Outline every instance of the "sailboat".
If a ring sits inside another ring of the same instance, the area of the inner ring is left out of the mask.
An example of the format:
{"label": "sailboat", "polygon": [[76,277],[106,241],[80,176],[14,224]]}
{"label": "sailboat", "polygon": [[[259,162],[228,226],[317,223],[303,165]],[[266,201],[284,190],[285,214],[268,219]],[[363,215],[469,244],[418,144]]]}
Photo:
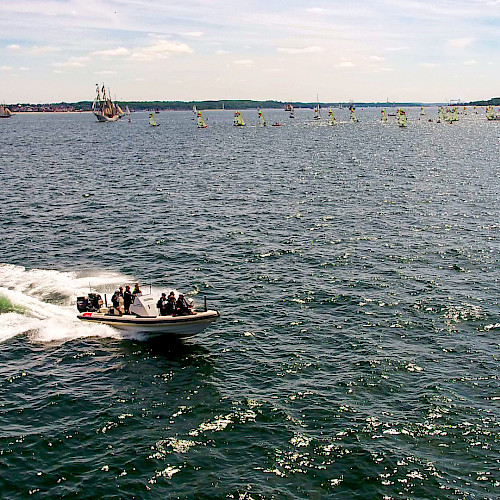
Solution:
{"label": "sailboat", "polygon": [[265,127],[266,125],[266,120],[264,118],[262,113],[260,109],[258,109],[258,114],[260,122],[259,124],[261,127]]}
{"label": "sailboat", "polygon": [[204,122],[201,111],[198,111],[197,114],[197,126],[199,129],[203,129],[208,127],[208,125]]}
{"label": "sailboat", "polygon": [[12,116],[12,112],[4,105],[6,104],[0,104],[0,118],[9,118]]}
{"label": "sailboat", "polygon": [[438,118],[437,123],[441,123],[440,122],[445,120],[445,116],[444,107],[442,106],[441,105],[438,109]]}
{"label": "sailboat", "polygon": [[295,117],[294,113],[294,109],[293,105],[292,105],[290,113],[289,118],[294,119]]}
{"label": "sailboat", "polygon": [[157,124],[156,120],[155,122],[154,114],[152,113],[151,113],[149,115],[149,125],[153,127],[156,127],[160,125],[161,124]]}
{"label": "sailboat", "polygon": [[233,125],[236,126],[241,127],[245,126],[245,122],[244,122],[241,114],[239,111],[235,111],[234,116]]}
{"label": "sailboat", "polygon": [[358,120],[355,114],[355,110],[354,107],[351,107],[350,110],[350,121],[353,122],[358,122]]}
{"label": "sailboat", "polygon": [[128,122],[131,123],[131,116],[130,118],[131,113],[129,108],[127,104],[126,107],[125,113],[128,117]]}
{"label": "sailboat", "polygon": [[399,127],[406,127],[406,111],[400,108],[398,110],[398,118],[397,120]]}
{"label": "sailboat", "polygon": [[385,109],[382,109],[381,112],[381,120],[384,124],[385,123],[387,122],[387,118],[386,114]]}
{"label": "sailboat", "polygon": [[96,96],[92,105],[92,110],[99,122],[115,122],[124,115],[123,111],[112,101],[109,89],[107,94],[104,84],[100,90],[98,83],[96,85]]}
{"label": "sailboat", "polygon": [[486,109],[486,117],[488,121],[495,121],[500,120],[500,107],[497,113],[496,113],[493,106],[488,106]]}
{"label": "sailboat", "polygon": [[330,108],[328,114],[329,118],[328,123],[328,125],[332,126],[335,125],[335,117],[334,117],[332,108]]}
{"label": "sailboat", "polygon": [[422,105],[420,115],[423,116],[427,115],[426,114],[423,106]]}

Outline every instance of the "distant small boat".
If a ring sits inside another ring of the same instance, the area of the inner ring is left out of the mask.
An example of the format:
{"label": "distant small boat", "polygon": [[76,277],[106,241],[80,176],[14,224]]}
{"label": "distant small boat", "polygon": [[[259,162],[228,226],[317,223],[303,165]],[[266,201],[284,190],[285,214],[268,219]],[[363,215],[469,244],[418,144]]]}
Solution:
{"label": "distant small boat", "polygon": [[291,103],[285,103],[284,108],[284,110],[288,112],[292,112],[293,110],[293,104]]}
{"label": "distant small boat", "polygon": [[159,114],[160,113],[160,109],[157,107],[155,111],[155,114]]}
{"label": "distant small boat", "polygon": [[500,107],[498,111],[499,112],[495,112],[493,106],[491,106],[486,108],[486,117],[488,121],[495,121],[500,120]]}
{"label": "distant small boat", "polygon": [[161,124],[157,124],[156,120],[155,122],[154,114],[152,113],[151,113],[149,115],[149,125],[153,127],[156,127],[160,125]]}
{"label": "distant small boat", "polygon": [[420,115],[423,116],[427,115],[426,114],[423,106],[422,105]]}
{"label": "distant small boat", "polygon": [[399,127],[406,127],[406,114],[405,110],[401,109],[398,109],[398,123]]}
{"label": "distant small boat", "polygon": [[204,122],[201,111],[198,111],[197,114],[197,127],[200,129],[204,129],[208,127],[208,125]]}
{"label": "distant small boat", "polygon": [[385,109],[382,109],[381,112],[381,120],[384,124],[385,123],[387,122],[387,118],[386,114]]}
{"label": "distant small boat", "polygon": [[273,124],[272,123],[272,127],[281,127],[282,125],[282,123],[277,122]]}
{"label": "distant small boat", "polygon": [[261,127],[265,127],[267,124],[266,125],[266,120],[264,118],[261,110],[259,109],[258,108],[259,124]]}
{"label": "distant small boat", "polygon": [[328,123],[328,125],[332,126],[335,125],[335,119],[332,108],[330,108],[328,114],[329,118]]}
{"label": "distant small boat", "polygon": [[234,126],[241,127],[245,126],[245,122],[244,122],[241,114],[239,111],[235,111],[233,123]]}
{"label": "distant small boat", "polygon": [[127,104],[126,106],[125,113],[126,114],[128,118],[128,121],[130,124],[131,120],[131,116],[130,118],[131,113],[129,108]]}
{"label": "distant small boat", "polygon": [[359,121],[356,116],[354,107],[351,107],[350,110],[350,121],[355,123]]}
{"label": "distant small boat", "polygon": [[92,110],[99,122],[114,122],[121,118],[125,114],[118,105],[113,102],[111,98],[109,88],[107,94],[104,84],[100,90],[98,83],[96,85],[96,96],[92,105]]}
{"label": "distant small boat", "polygon": [[0,118],[9,118],[12,116],[12,112],[4,105],[6,104],[0,104]]}

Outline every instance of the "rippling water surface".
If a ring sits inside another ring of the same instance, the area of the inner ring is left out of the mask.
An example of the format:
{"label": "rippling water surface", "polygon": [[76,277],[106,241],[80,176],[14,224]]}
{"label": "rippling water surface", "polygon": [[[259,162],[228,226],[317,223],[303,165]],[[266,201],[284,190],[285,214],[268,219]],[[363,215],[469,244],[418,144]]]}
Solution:
{"label": "rippling water surface", "polygon": [[[281,119],[283,127],[258,128],[256,110],[242,113],[249,127],[233,128],[231,111],[207,112],[209,129],[197,131],[191,113],[164,112],[157,117],[162,126],[150,129],[145,112],[132,114],[132,123],[98,124],[92,115],[18,115],[0,122],[1,155],[0,270],[0,496],[7,498],[236,498],[496,498],[500,497],[499,270],[499,189],[500,125],[472,112],[453,125],[429,122],[410,108],[408,128],[379,123],[380,110],[358,110],[359,124],[340,123],[334,127],[311,125],[312,111],[299,111],[294,121],[281,111],[264,111],[269,124]],[[136,280],[158,292],[179,289],[221,311],[221,319],[191,341],[169,342],[122,334],[108,327],[78,323],[74,298],[92,287],[103,293]],[[348,111],[336,110],[339,121],[347,121]]]}

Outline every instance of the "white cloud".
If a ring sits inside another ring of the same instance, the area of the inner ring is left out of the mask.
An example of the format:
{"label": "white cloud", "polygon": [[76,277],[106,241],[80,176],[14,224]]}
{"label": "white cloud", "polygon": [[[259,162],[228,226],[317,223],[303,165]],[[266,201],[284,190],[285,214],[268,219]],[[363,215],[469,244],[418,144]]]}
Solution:
{"label": "white cloud", "polygon": [[5,65],[1,66],[0,65],[0,70],[3,71],[8,71],[12,70],[12,67]]}
{"label": "white cloud", "polygon": [[29,55],[38,56],[42,56],[49,53],[60,51],[60,49],[56,47],[50,46],[46,45],[48,46],[33,46],[29,48],[26,50]]}
{"label": "white cloud", "polygon": [[236,60],[235,59],[234,64],[238,65],[249,66],[254,64],[254,61],[250,59],[245,59],[243,60]]}
{"label": "white cloud", "polygon": [[117,72],[115,71],[105,70],[101,70],[103,71],[97,71],[93,73],[96,75],[110,75],[117,74]]}
{"label": "white cloud", "polygon": [[127,49],[123,47],[117,47],[119,48],[98,51],[92,52],[90,55],[104,58],[122,56],[126,56],[130,54],[130,50]]}
{"label": "white cloud", "polygon": [[474,38],[470,37],[466,37],[462,38],[457,38],[448,40],[448,45],[454,48],[464,48],[470,45],[474,42]]}
{"label": "white cloud", "polygon": [[215,53],[217,55],[224,55],[229,53],[228,51],[224,50],[216,50]]}
{"label": "white cloud", "polygon": [[387,47],[385,50],[389,52],[396,52],[408,50],[408,47],[406,46],[396,46],[392,47]]}
{"label": "white cloud", "polygon": [[6,47],[9,50],[14,50],[16,51],[21,49],[20,45],[15,44],[11,44]]}
{"label": "white cloud", "polygon": [[380,56],[372,55],[373,56],[369,56],[369,59],[373,61],[381,61],[385,60],[385,58]]}
{"label": "white cloud", "polygon": [[63,62],[59,62],[53,63],[54,68],[55,67],[82,67],[91,59],[88,57],[70,57],[67,61]]}
{"label": "white cloud", "polygon": [[322,13],[326,12],[326,10],[322,8],[316,7],[310,7],[312,8],[307,8],[306,11],[312,13]]}
{"label": "white cloud", "polygon": [[205,34],[203,32],[199,31],[193,31],[191,32],[186,32],[182,33],[183,36],[190,37],[201,37]]}
{"label": "white cloud", "polygon": [[175,53],[186,54],[193,53],[193,51],[186,43],[174,42],[166,39],[162,39],[146,47],[138,48],[132,50],[131,57],[132,59],[140,61],[150,61],[166,59],[171,55]]}
{"label": "white cloud", "polygon": [[419,66],[426,68],[432,68],[437,67],[437,64],[435,63],[424,62],[419,64],[421,65]]}
{"label": "white cloud", "polygon": [[295,54],[314,53],[322,52],[325,50],[321,47],[317,46],[307,46],[309,47],[297,48],[277,48],[277,51],[283,53],[291,54]]}
{"label": "white cloud", "polygon": [[353,62],[349,61],[342,61],[342,62],[336,65],[336,67],[345,68],[353,67],[356,65]]}
{"label": "white cloud", "polygon": [[27,67],[19,67],[19,70],[22,71],[29,71],[29,68]]}
{"label": "white cloud", "polygon": [[477,63],[477,61],[475,60],[467,60],[462,63],[465,65],[473,65]]}

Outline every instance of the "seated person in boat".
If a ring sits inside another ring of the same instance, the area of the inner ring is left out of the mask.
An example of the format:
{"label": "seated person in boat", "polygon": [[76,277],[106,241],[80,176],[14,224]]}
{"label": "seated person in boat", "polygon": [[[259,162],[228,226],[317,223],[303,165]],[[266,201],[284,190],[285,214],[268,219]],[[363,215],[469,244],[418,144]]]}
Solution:
{"label": "seated person in boat", "polygon": [[192,314],[192,312],[189,307],[189,305],[183,295],[184,294],[179,294],[179,296],[176,303],[176,314],[179,315],[185,315]]}
{"label": "seated person in boat", "polygon": [[119,290],[116,290],[112,296],[111,299],[112,305],[115,310],[117,310],[119,306],[118,299],[118,298],[120,294]]}
{"label": "seated person in boat", "polygon": [[162,293],[161,297],[158,301],[156,305],[159,310],[161,316],[165,316],[169,313],[167,312],[169,303],[166,296],[166,293]]}
{"label": "seated person in boat", "polygon": [[132,293],[134,294],[132,295],[138,295],[142,294],[142,291],[140,289],[138,284],[136,283],[134,287],[134,289]]}

